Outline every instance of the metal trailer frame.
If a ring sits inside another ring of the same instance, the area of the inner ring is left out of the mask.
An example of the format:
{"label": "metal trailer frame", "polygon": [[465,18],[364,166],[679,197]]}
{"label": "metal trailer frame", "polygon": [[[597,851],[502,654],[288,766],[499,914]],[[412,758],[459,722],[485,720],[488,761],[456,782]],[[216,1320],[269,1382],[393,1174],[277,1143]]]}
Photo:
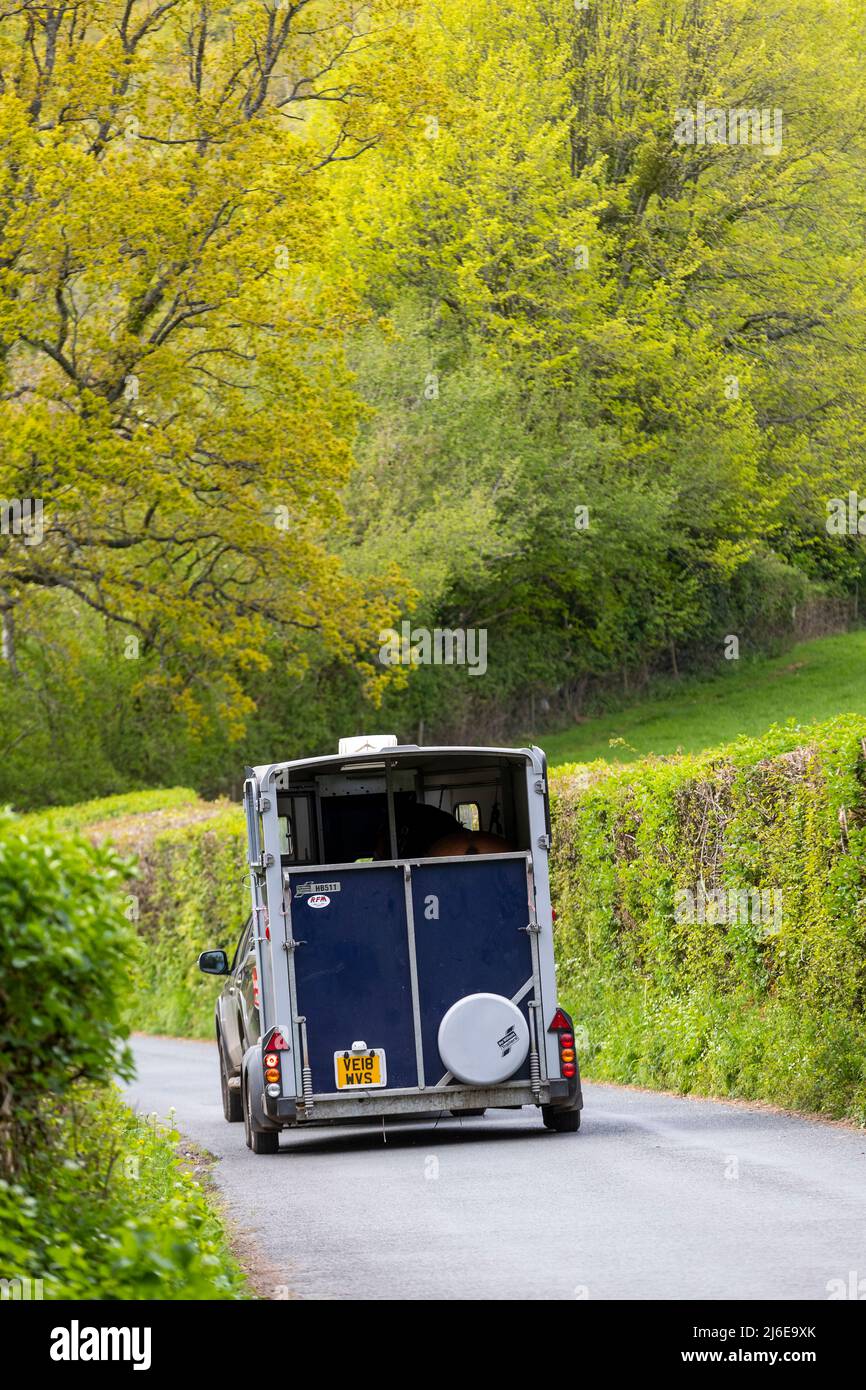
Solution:
{"label": "metal trailer frame", "polygon": [[[244,788],[252,916],[260,995],[261,1042],[277,1027],[290,1043],[289,1054],[282,1053],[281,1097],[269,1097],[262,1088],[259,1118],[268,1127],[432,1113],[450,1110],[546,1104],[565,1100],[573,1084],[561,1076],[557,1035],[547,1029],[558,1006],[548,865],[550,830],[546,756],[539,747],[516,749],[482,747],[401,745],[363,754],[329,755],[248,768]],[[377,860],[367,863],[301,865],[298,869],[313,876],[348,870],[402,868],[404,875],[412,999],[419,1086],[369,1091],[349,1097],[344,1090],[312,1094],[310,1074],[306,1067],[306,1019],[298,1010],[294,953],[301,943],[293,935],[291,895],[287,893],[281,860],[277,795],[280,779],[302,771],[313,774],[368,763],[377,774],[385,763],[390,826],[394,817],[391,771],[425,757],[447,756],[502,758],[524,768],[531,850],[483,857],[483,861],[525,860],[527,875],[528,934],[531,944],[532,976],[514,999],[516,1003],[530,991],[530,1046],[539,1058],[530,1080],[507,1081],[490,1088],[451,1083],[450,1075],[425,1077],[419,1022],[419,992],[415,951],[411,872],[414,866],[466,861],[465,856]],[[257,1092],[260,1063],[254,1070],[249,1052],[243,1066]]]}

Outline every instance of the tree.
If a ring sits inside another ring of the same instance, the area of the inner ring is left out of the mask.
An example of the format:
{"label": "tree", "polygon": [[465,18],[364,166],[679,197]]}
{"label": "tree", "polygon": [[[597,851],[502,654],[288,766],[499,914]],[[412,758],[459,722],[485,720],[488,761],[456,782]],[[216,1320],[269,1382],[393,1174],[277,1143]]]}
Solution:
{"label": "tree", "polygon": [[347,575],[328,545],[342,521],[338,492],[348,476],[358,405],[341,353],[343,335],[363,314],[344,286],[320,273],[330,170],[377,147],[397,149],[424,88],[404,7],[387,0],[251,0],[225,5],[202,0],[22,0],[0,15],[0,499],[37,499],[44,509],[40,544],[5,524],[0,541],[0,603],[6,614],[7,656],[13,629],[27,633],[28,594],[62,590],[128,634],[127,655],[152,655],[145,680],[163,682],[193,718],[218,690],[220,716],[237,728],[251,707],[243,673],[265,666],[276,634],[286,663],[304,663],[304,633],[317,633],[328,653],[346,660],[367,646],[369,630],[388,615],[398,582],[388,575],[362,585]]}
{"label": "tree", "polygon": [[[482,579],[462,563],[435,578],[441,616],[497,625],[490,661],[500,692],[525,678],[554,685],[571,676],[676,659],[679,643],[721,644],[734,595],[753,587],[737,578],[745,569],[789,593],[792,562],[833,583],[850,581],[862,563],[862,547],[831,551],[824,530],[826,498],[853,484],[863,437],[858,403],[864,388],[862,189],[864,82],[857,6],[791,1],[772,13],[752,0],[593,0],[584,8],[563,0],[494,5],[472,0],[456,11],[425,5],[422,30],[432,72],[450,93],[435,130],[411,164],[381,159],[373,197],[354,186],[338,243],[362,248],[352,267],[371,308],[393,318],[410,356],[422,334],[439,393],[432,404],[402,390],[383,398],[380,371],[365,377],[378,410],[361,453],[361,476],[405,475],[411,457],[433,483],[434,516],[456,463],[464,461],[488,564]],[[353,531],[361,563],[382,546],[380,491],[356,483],[359,508]],[[725,115],[725,139],[681,139],[685,116],[717,108]],[[403,540],[422,531],[432,503],[416,485]],[[589,504],[589,528],[575,535],[574,508]],[[471,407],[465,391],[470,379],[482,384]],[[406,302],[417,305],[414,326],[405,326]],[[474,422],[464,438],[454,420]]]}

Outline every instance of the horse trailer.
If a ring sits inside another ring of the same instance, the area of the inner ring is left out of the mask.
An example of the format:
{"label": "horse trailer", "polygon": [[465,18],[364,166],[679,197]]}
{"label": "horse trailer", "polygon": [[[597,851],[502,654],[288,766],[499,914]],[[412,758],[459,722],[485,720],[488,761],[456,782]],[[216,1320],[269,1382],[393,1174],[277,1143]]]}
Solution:
{"label": "horse trailer", "polygon": [[341,740],[338,754],[248,768],[244,791],[252,909],[232,960],[221,950],[202,953],[201,969],[228,977],[215,1011],[225,1118],[244,1121],[247,1143],[255,1153],[274,1153],[281,1129],[406,1117],[479,1114],[490,1108],[536,1106],[549,1130],[578,1131],[582,1098],[573,1024],[557,997],[548,866],[550,827],[546,758],[539,749],[400,746],[392,735]]}

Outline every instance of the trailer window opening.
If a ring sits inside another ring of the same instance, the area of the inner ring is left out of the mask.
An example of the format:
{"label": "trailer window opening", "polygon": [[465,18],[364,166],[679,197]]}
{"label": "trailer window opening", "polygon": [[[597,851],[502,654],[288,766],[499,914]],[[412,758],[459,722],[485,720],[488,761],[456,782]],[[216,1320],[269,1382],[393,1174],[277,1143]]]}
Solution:
{"label": "trailer window opening", "polygon": [[[414,765],[407,760],[386,768],[386,776],[378,765],[336,765],[317,770],[302,768],[286,777],[278,791],[277,808],[280,859],[283,866],[349,864],[468,855],[490,855],[527,851],[531,840],[525,807],[515,794],[514,769],[505,759],[476,763],[443,754],[441,761],[425,758]],[[389,821],[389,784],[397,845],[392,844]]]}
{"label": "trailer window opening", "polygon": [[[501,776],[491,777],[488,769],[468,768],[456,774],[452,771],[407,773],[403,786],[393,790],[397,859],[420,859],[448,854],[496,854],[526,847],[522,830],[511,826],[512,816],[503,816],[503,808],[509,804],[508,787]],[[389,861],[393,858],[386,795],[366,789],[360,795],[340,786],[337,795],[327,794],[322,798],[325,862]]]}
{"label": "trailer window opening", "polygon": [[279,850],[282,862],[302,864],[315,862],[318,856],[312,798],[308,793],[295,794],[279,794],[278,801]]}
{"label": "trailer window opening", "polygon": [[383,857],[377,854],[381,833],[387,826],[387,800],[384,792],[361,791],[355,794],[325,795],[320,800],[324,842],[324,863],[349,863]]}
{"label": "trailer window opening", "polygon": [[467,830],[475,832],[481,829],[478,802],[459,802],[454,809],[454,814],[459,823]]}

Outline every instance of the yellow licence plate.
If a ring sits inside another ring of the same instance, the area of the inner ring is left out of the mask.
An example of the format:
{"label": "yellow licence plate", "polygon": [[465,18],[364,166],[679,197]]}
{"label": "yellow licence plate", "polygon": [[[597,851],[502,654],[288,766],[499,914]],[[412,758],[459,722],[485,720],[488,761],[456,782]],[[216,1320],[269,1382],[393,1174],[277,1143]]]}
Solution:
{"label": "yellow licence plate", "polygon": [[383,1049],[369,1049],[361,1054],[347,1051],[334,1053],[336,1083],[338,1089],[384,1086],[386,1082],[385,1055]]}

